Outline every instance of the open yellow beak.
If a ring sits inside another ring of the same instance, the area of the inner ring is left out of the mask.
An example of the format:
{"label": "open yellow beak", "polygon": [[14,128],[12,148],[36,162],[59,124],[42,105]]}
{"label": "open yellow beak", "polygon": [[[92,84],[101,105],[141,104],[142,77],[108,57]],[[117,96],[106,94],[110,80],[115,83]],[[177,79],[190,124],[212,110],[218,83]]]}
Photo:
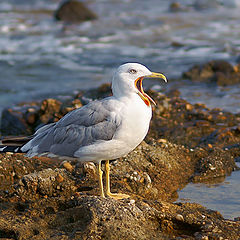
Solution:
{"label": "open yellow beak", "polygon": [[138,91],[139,96],[140,96],[147,106],[150,106],[150,102],[151,102],[155,105],[156,105],[155,101],[148,95],[145,93],[142,86],[142,82],[144,78],[160,78],[164,80],[166,83],[167,81],[167,79],[163,74],[159,73],[152,72],[150,75],[145,75],[147,76],[140,77],[135,80],[135,87],[138,89],[139,93]]}
{"label": "open yellow beak", "polygon": [[167,79],[163,74],[159,73],[152,72],[150,75],[144,76],[147,78],[158,78],[163,79],[166,83],[167,81]]}

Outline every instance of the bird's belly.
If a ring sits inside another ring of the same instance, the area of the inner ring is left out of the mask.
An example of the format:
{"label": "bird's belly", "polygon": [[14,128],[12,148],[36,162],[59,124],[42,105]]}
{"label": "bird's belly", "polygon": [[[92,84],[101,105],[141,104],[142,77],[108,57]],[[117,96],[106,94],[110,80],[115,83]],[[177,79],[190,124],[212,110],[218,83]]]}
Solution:
{"label": "bird's belly", "polygon": [[130,109],[129,111],[125,112],[125,116],[127,117],[122,118],[123,120],[120,128],[118,132],[115,134],[114,139],[121,140],[119,141],[124,141],[129,148],[133,149],[142,142],[142,141],[145,137],[147,133],[149,128],[149,124],[151,119],[152,113],[150,108],[142,110],[134,109]]}

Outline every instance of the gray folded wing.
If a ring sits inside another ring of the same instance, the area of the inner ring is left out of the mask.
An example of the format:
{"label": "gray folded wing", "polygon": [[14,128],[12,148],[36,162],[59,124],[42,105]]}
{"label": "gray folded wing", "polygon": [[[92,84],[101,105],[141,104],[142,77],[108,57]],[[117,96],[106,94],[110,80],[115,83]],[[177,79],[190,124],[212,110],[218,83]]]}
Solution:
{"label": "gray folded wing", "polygon": [[111,108],[109,105],[109,101],[102,101],[94,101],[83,107],[75,110],[69,113],[56,123],[49,124],[39,129],[34,135],[33,139],[23,146],[21,150],[28,153],[26,154],[30,157],[48,152],[52,153],[56,155],[63,156],[74,157],[74,154],[80,147],[90,145],[99,140],[103,140],[107,141],[112,139],[117,129],[120,124],[120,120],[117,115],[112,113]]}

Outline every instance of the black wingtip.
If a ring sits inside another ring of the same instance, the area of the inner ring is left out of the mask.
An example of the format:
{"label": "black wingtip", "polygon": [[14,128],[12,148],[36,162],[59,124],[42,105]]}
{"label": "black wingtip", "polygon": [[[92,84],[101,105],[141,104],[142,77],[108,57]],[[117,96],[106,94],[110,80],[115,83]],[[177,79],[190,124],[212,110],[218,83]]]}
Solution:
{"label": "black wingtip", "polygon": [[12,152],[13,153],[22,153],[21,148],[20,146],[12,146],[0,145],[0,153]]}

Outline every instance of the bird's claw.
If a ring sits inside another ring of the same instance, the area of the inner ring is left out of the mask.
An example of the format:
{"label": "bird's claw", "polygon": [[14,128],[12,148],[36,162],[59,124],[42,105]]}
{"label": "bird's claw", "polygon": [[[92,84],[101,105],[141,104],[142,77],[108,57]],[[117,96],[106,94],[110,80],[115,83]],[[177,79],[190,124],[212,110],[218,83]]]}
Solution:
{"label": "bird's claw", "polygon": [[106,196],[113,198],[117,200],[123,199],[130,198],[130,196],[126,194],[117,193],[113,193],[109,192],[105,194],[108,195]]}

